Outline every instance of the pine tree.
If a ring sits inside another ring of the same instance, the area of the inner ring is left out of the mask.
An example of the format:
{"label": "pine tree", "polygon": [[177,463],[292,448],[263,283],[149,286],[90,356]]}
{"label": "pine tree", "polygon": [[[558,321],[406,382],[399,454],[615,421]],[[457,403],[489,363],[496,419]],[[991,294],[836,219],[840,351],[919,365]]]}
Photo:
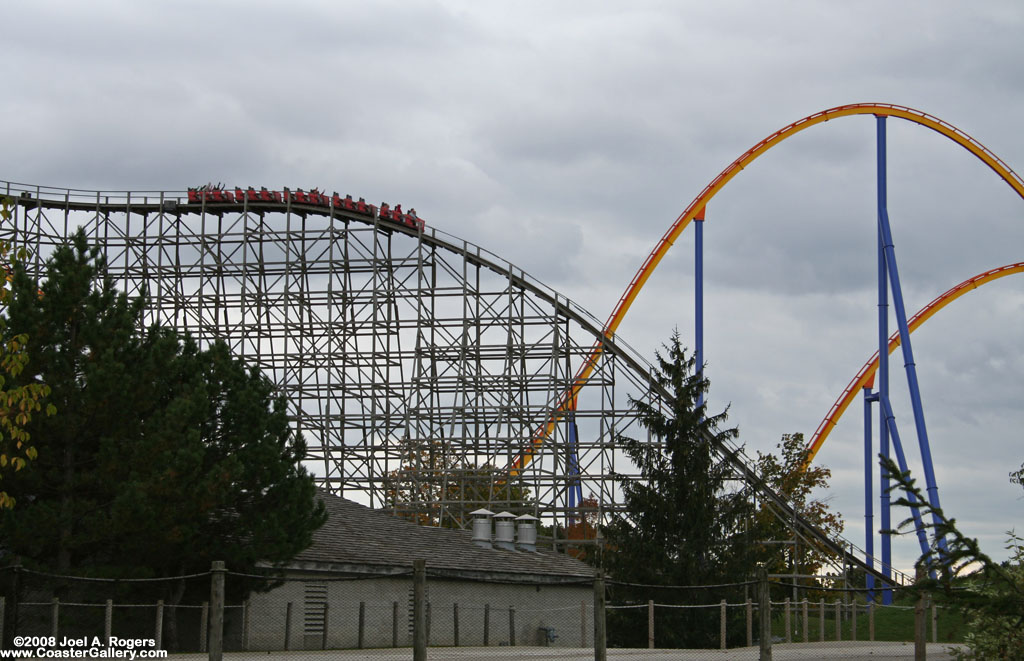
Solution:
{"label": "pine tree", "polygon": [[[27,426],[39,457],[6,481],[19,506],[0,515],[0,547],[15,555],[28,567],[64,574],[122,577],[179,576],[208,570],[212,560],[223,560],[231,571],[250,572],[258,562],[283,563],[310,544],[312,533],[325,519],[323,504],[316,501],[313,480],[302,466],[306,446],[290,427],[284,400],[276,396],[269,381],[234,358],[222,342],[203,349],[170,329],[155,326],[140,332],[144,300],[128,298],[106,277],[102,260],[80,231],[70,246],[58,248],[46,264],[46,279],[41,285],[20,268],[14,273],[12,302],[6,313],[5,334],[25,334],[33,338],[31,361],[19,378],[49,383],[57,415],[33,418]],[[185,584],[162,584],[163,595],[148,595],[174,605],[184,596]],[[167,636],[174,636],[172,619]]]}
{"label": "pine tree", "polygon": [[[712,440],[727,441],[739,436],[735,428],[723,429],[728,411],[709,416],[701,397],[708,391],[708,382],[695,373],[695,359],[685,353],[676,332],[665,347],[666,355],[658,354],[654,379],[658,387],[672,395],[662,406],[644,401],[632,400],[642,426],[650,433],[649,442],[621,436],[616,441],[637,466],[641,479],[622,482],[624,512],[606,528],[605,567],[612,581],[651,585],[714,585],[745,581],[752,570],[752,558],[744,531],[751,512],[747,499],[730,484],[731,473],[727,460],[718,453]],[[718,646],[718,613],[707,609],[659,609],[657,616],[658,646]],[[702,604],[721,599],[724,593],[699,590],[651,590],[622,586],[614,588],[613,599],[644,603],[651,598],[660,603]],[[609,635],[619,646],[646,646],[646,612],[634,609],[617,611],[609,619]]]}
{"label": "pine tree", "polygon": [[[893,481],[890,490],[905,492],[892,504],[917,511],[933,534],[931,546],[914,564],[925,576],[916,582],[914,587],[938,602],[941,606],[958,610],[964,618],[966,626],[964,639],[969,651],[957,658],[982,659],[1024,659],[1024,540],[1012,530],[1007,532],[1008,537],[1005,548],[1010,553],[1007,560],[998,563],[981,550],[978,540],[963,533],[955,518],[948,518],[941,508],[931,506],[909,471],[903,473],[892,459],[879,454],[880,465]],[[909,516],[888,534],[905,534],[915,529],[915,517]],[[1010,482],[1024,486],[1024,464],[1020,469],[1010,472]],[[938,539],[946,540],[944,547],[939,545]]]}
{"label": "pine tree", "polygon": [[51,402],[59,413],[51,418],[32,420],[27,427],[39,457],[30,467],[12,476],[7,485],[24,507],[3,516],[3,545],[27,560],[44,559],[49,570],[64,573],[85,559],[100,540],[95,539],[104,529],[102,518],[111,476],[97,465],[101,458],[116,462],[120,457],[103,455],[104,445],[126,436],[139,420],[131,400],[143,397],[132,380],[139,347],[134,325],[141,313],[141,301],[130,301],[115,290],[111,282],[102,278],[94,251],[87,251],[83,235],[76,238],[76,250],[59,249],[48,262],[49,278],[41,286],[19,266],[15,266],[3,337],[22,335],[32,338],[32,357],[15,383],[38,381],[50,384]]}

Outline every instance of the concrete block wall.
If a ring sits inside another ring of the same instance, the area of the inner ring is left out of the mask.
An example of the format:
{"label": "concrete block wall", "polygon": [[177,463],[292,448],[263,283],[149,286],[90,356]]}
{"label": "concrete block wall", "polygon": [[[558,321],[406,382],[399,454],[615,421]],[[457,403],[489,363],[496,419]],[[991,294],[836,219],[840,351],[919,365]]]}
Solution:
{"label": "concrete block wall", "polygon": [[[548,645],[560,647],[584,647],[592,643],[592,588],[588,585],[564,586],[504,584],[427,578],[427,601],[429,605],[429,644],[433,646],[453,646],[455,642],[455,603],[459,611],[459,646],[480,646],[484,644],[485,609],[489,611],[487,641],[490,646],[510,645],[509,608],[514,609],[515,644],[522,646]],[[250,595],[248,619],[248,650],[284,650],[287,603],[292,602],[289,649],[322,649],[323,633],[307,634],[306,581],[326,585],[328,609],[327,649],[349,649],[359,647],[359,602],[364,603],[363,647],[368,648],[392,647],[394,631],[394,602],[398,603],[397,646],[411,646],[411,577],[322,582],[312,575],[306,580],[290,580],[268,592]],[[554,642],[546,641],[541,628],[553,628]],[[316,628],[323,614],[312,612],[312,625]]]}

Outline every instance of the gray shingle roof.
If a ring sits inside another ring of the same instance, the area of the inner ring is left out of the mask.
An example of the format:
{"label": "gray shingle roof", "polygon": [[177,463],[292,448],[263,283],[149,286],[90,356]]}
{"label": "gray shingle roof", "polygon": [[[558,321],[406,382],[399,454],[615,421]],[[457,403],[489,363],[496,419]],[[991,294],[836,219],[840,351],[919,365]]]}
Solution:
{"label": "gray shingle roof", "polygon": [[569,556],[546,550],[530,552],[482,548],[473,543],[471,531],[422,526],[322,491],[318,496],[324,501],[328,515],[327,521],[313,536],[313,544],[297,555],[292,566],[313,565],[321,568],[358,567],[365,571],[411,570],[414,559],[423,558],[430,572],[448,572],[453,576],[523,579],[527,577],[556,580],[593,578],[594,568]]}

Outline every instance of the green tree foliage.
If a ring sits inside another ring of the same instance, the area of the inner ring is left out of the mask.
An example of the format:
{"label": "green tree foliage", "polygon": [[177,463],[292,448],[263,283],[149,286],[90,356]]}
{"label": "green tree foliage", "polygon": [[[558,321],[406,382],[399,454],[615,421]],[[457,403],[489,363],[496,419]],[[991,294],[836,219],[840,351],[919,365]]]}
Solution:
{"label": "green tree foliage", "polygon": [[[0,510],[14,507],[16,499],[4,489],[3,475],[24,469],[29,461],[36,459],[37,451],[26,428],[34,413],[40,412],[49,392],[49,387],[39,382],[22,382],[18,385],[13,385],[10,379],[17,379],[29,363],[28,337],[25,333],[9,335],[6,331],[6,319],[0,315],[0,335],[3,339],[0,349]],[[9,286],[14,267],[28,255],[24,250],[13,251],[7,242],[0,241],[0,262],[4,267],[3,278],[0,282],[0,308],[4,308],[10,304],[12,296]],[[4,197],[0,202],[0,216],[4,222],[12,218],[10,198]],[[56,410],[53,404],[47,404],[46,413],[52,416]]]}
{"label": "green tree foliage", "polygon": [[[931,521],[934,513],[935,521],[924,524],[934,532],[931,548],[919,558],[915,566],[936,577],[919,581],[917,587],[930,593],[942,602],[963,612],[968,630],[964,640],[971,652],[960,658],[1024,660],[1024,542],[1013,530],[1009,531],[1007,548],[1011,553],[1009,561],[997,563],[982,551],[976,539],[967,537],[959,530],[955,519],[947,518],[941,509],[931,507],[909,473],[900,472],[893,460],[880,456],[882,464],[893,480],[892,490],[901,489],[906,495],[896,500],[893,504],[919,510],[924,520]],[[900,523],[895,532],[913,530],[914,518],[909,517]],[[1024,470],[1023,464],[1020,469],[1010,473],[1011,481],[1020,485]],[[935,539],[946,539],[946,549],[941,549]]]}
{"label": "green tree foliage", "polygon": [[422,443],[404,442],[402,466],[390,473],[385,484],[385,503],[396,515],[423,525],[465,529],[470,523],[469,513],[479,508],[499,508],[517,513],[525,513],[534,509],[529,489],[520,480],[509,477],[508,473],[488,463],[476,464],[466,457],[456,455],[446,449],[441,441],[433,440]]}
{"label": "green tree foliage", "polygon": [[[622,482],[625,514],[614,519],[606,530],[605,568],[613,581],[657,585],[705,585],[733,583],[747,579],[752,571],[752,549],[745,531],[752,510],[745,496],[730,485],[731,472],[727,460],[718,453],[710,439],[729,440],[738,437],[736,428],[722,429],[728,412],[710,416],[700,398],[708,390],[708,382],[695,373],[694,357],[687,355],[676,332],[658,359],[654,378],[671,396],[664,409],[645,401],[631,401],[644,428],[649,432],[650,441],[619,436],[617,443],[639,468],[640,480]],[[658,609],[658,647],[717,647],[719,634],[718,613],[707,609]],[[613,610],[609,617],[609,637],[616,645],[646,647],[646,610]],[[706,604],[710,593],[699,590],[659,590],[654,592],[622,586],[613,589],[613,600],[645,603],[649,597],[659,603]],[[728,629],[738,635],[743,627],[733,626]],[[724,593],[717,590],[715,601]]]}
{"label": "green tree foliage", "polygon": [[[24,334],[32,338],[32,361],[18,377],[18,383],[48,383],[59,415],[33,418],[25,424],[39,456],[7,482],[20,505],[0,516],[2,545],[28,566],[63,573],[123,577],[171,576],[206,571],[212,560],[224,560],[230,570],[247,571],[258,561],[283,562],[310,544],[312,532],[325,520],[323,505],[316,501],[313,480],[301,465],[306,447],[289,427],[284,401],[276,397],[271,384],[254,370],[248,370],[219,342],[202,351],[194,342],[158,326],[139,332],[144,300],[128,298],[106,277],[102,260],[80,231],[69,246],[58,248],[46,264],[46,280],[41,284],[16,267],[3,335],[5,343]],[[173,604],[181,597],[180,592],[161,596]]]}
{"label": "green tree foliage", "polygon": [[[815,496],[827,488],[831,472],[827,467],[807,463],[808,450],[802,433],[783,434],[778,446],[777,454],[757,452],[756,470],[772,489],[787,499],[800,516],[834,538],[842,533],[844,525],[841,515],[830,510],[827,501]],[[801,574],[819,574],[828,555],[827,551],[819,548],[812,542],[794,536],[791,522],[780,519],[769,503],[763,503],[755,515],[755,529],[758,540],[777,543],[762,544],[760,559],[770,574],[796,573]],[[780,544],[776,542],[795,542],[795,544]]]}

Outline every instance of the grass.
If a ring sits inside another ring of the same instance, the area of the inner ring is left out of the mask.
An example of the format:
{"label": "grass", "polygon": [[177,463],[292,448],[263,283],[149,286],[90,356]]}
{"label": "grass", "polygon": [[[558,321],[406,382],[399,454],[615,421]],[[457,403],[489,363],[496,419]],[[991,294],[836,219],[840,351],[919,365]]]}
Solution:
{"label": "grass", "polygon": [[[894,601],[892,606],[874,605],[874,641],[914,641],[914,600],[910,595]],[[937,612],[937,622],[938,642],[958,643],[962,641],[966,630],[960,613],[947,608],[939,608]],[[790,620],[791,638],[793,642],[804,642],[802,603],[791,603]],[[820,641],[821,620],[818,601],[810,601],[808,605],[808,641]],[[870,625],[869,615],[865,611],[864,603],[858,603],[855,640],[869,641]],[[824,640],[829,641],[836,640],[835,603],[825,601]],[[773,604],[772,633],[776,640],[785,640],[785,623],[784,606]],[[841,620],[841,640],[854,640],[854,625],[847,606],[843,605]],[[931,609],[926,610],[926,640],[932,641]]]}

